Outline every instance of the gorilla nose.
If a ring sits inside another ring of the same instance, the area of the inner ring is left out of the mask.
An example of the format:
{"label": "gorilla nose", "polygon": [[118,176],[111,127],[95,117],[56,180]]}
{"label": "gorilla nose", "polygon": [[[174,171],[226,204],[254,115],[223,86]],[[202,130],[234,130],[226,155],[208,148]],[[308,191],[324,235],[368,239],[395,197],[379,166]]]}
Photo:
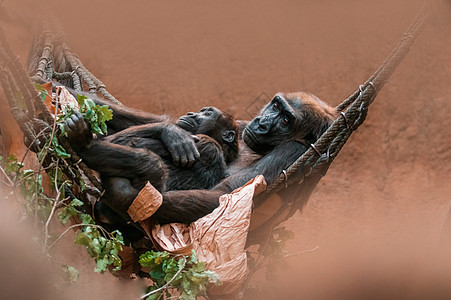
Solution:
{"label": "gorilla nose", "polygon": [[192,117],[196,115],[196,113],[192,112],[188,112],[187,115],[188,116]]}
{"label": "gorilla nose", "polygon": [[263,117],[265,118],[260,118],[258,121],[258,129],[263,132],[266,133],[269,129],[269,123],[267,117]]}

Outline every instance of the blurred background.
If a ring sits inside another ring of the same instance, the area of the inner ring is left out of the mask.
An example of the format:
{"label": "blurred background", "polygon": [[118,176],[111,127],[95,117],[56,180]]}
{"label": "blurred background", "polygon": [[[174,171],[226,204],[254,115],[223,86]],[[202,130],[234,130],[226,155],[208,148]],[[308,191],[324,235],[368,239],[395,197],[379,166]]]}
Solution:
{"label": "blurred background", "polygon": [[[251,119],[254,113],[277,92],[308,91],[335,106],[357,89],[379,66],[395,46],[423,4],[423,0],[373,1],[350,0],[214,1],[156,1],[44,0],[3,0],[0,20],[14,49],[25,64],[32,24],[38,18],[58,18],[65,29],[68,43],[87,68],[106,84],[111,93],[125,104],[151,112],[176,116],[208,106],[216,106],[242,119]],[[254,279],[250,285],[264,292],[265,299],[443,299],[451,297],[451,250],[442,229],[451,200],[451,95],[451,7],[448,2],[440,2],[435,9],[434,21],[418,38],[410,53],[383,89],[370,109],[366,123],[353,135],[318,186],[304,210],[294,216],[284,225],[297,235],[288,245],[289,254],[318,247],[315,251],[286,258],[287,263],[267,277],[264,269]],[[128,299],[125,295],[105,291],[124,284],[108,275],[101,278],[88,272],[80,284],[100,283],[96,296],[85,293],[82,297],[96,299]],[[67,237],[67,254],[83,250],[71,245],[73,237]],[[85,256],[76,254],[79,263],[83,264]]]}

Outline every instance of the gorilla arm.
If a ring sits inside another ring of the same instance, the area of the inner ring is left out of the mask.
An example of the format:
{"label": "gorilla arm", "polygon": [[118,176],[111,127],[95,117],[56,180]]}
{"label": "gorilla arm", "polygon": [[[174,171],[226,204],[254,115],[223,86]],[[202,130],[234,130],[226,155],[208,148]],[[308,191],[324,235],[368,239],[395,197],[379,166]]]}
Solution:
{"label": "gorilla arm", "polygon": [[136,125],[142,125],[152,123],[159,123],[171,121],[168,115],[160,115],[154,114],[136,109],[112,103],[105,100],[94,95],[83,92],[78,92],[73,91],[73,94],[77,95],[78,94],[84,95],[89,98],[93,100],[97,105],[107,105],[113,112],[113,119],[107,122],[107,126],[115,132],[117,132]]}
{"label": "gorilla arm", "polygon": [[251,166],[246,167],[223,180],[211,190],[205,190],[171,191],[163,193],[163,202],[161,206],[152,217],[161,224],[175,222],[186,223],[190,223],[212,212],[219,204],[219,197],[224,194],[229,193],[242,186],[255,177],[260,174],[264,176],[267,184],[272,184],[280,174],[300,156],[307,150],[307,147],[300,143],[295,141],[290,141],[281,144],[275,148],[268,154]]}
{"label": "gorilla arm", "polygon": [[191,135],[174,125],[169,123],[163,123],[149,124],[131,127],[107,138],[102,140],[94,139],[90,131],[81,114],[77,113],[66,121],[66,129],[70,143],[88,166],[105,176],[116,176],[129,178],[132,182],[136,180],[141,181],[144,175],[154,172],[158,174],[158,169],[162,164],[158,155],[146,149],[139,149],[127,146],[113,143],[116,139],[125,138],[125,140],[129,140],[134,137],[146,137],[160,139],[171,154],[175,164],[180,164],[184,166],[193,162],[200,156]]}

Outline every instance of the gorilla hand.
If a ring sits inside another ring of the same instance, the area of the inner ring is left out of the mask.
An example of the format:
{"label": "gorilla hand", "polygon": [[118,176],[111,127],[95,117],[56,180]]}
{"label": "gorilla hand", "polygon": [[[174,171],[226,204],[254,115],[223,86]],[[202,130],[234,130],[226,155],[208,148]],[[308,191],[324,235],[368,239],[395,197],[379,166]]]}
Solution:
{"label": "gorilla hand", "polygon": [[80,112],[78,112],[65,121],[65,130],[67,133],[69,141],[71,145],[75,150],[79,149],[83,149],[85,147],[90,144],[93,139],[92,134],[82,116]]}
{"label": "gorilla hand", "polygon": [[197,149],[194,141],[192,136],[187,132],[174,125],[169,125],[164,127],[161,136],[161,140],[165,146],[171,154],[175,166],[191,166],[200,155]]}

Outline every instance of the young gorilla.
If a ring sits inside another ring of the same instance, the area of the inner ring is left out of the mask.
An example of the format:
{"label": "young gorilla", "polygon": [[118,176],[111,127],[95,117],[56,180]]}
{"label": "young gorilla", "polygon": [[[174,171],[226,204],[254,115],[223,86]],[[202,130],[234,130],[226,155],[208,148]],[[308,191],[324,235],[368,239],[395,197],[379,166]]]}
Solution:
{"label": "young gorilla", "polygon": [[[137,195],[149,180],[160,192],[174,190],[197,189],[208,189],[212,187],[225,177],[226,166],[237,157],[238,151],[237,131],[238,127],[234,119],[228,114],[213,107],[205,107],[198,113],[190,112],[186,115],[179,118],[175,125],[158,116],[110,104],[110,108],[113,109],[113,120],[108,123],[108,127],[117,132],[100,139],[94,139],[82,117],[79,113],[71,117],[66,123],[68,135],[71,144],[89,167],[99,172],[105,191],[105,198]],[[118,229],[131,238],[141,236],[136,231],[125,224],[126,220],[120,210],[117,214],[102,202],[97,202],[95,209],[96,219],[109,229]],[[131,125],[145,121],[156,123],[133,126]],[[105,104],[99,99],[93,99],[98,104]]]}

